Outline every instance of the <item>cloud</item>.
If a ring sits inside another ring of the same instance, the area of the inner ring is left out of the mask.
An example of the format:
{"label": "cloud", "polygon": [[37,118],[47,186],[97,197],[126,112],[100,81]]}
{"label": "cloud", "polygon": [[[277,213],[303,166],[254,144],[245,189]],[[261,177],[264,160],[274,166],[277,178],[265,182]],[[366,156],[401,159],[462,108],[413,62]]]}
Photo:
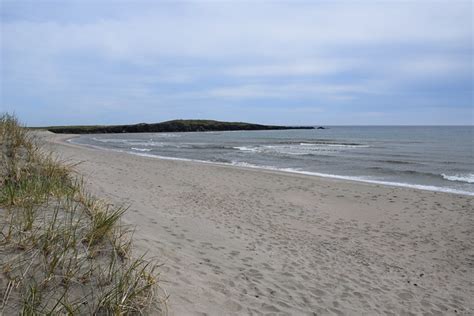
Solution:
{"label": "cloud", "polygon": [[426,77],[446,77],[453,74],[457,74],[465,76],[472,75],[474,69],[472,59],[470,63],[468,60],[458,58],[454,58],[446,56],[438,56],[426,56],[423,58],[418,57],[413,59],[404,61],[399,63],[398,67],[394,70],[399,72],[402,75],[413,78]]}
{"label": "cloud", "polygon": [[217,97],[243,99],[248,98],[290,98],[313,97],[338,98],[342,97],[347,98],[353,98],[358,94],[371,92],[367,88],[361,85],[347,85],[309,84],[290,84],[284,85],[274,84],[272,85],[249,85],[225,87],[216,88],[207,92],[208,97]]}
{"label": "cloud", "polygon": [[306,76],[315,76],[331,74],[349,70],[357,66],[357,61],[353,60],[343,59],[321,58],[317,60],[307,60],[289,63],[285,62],[258,65],[247,65],[235,66],[225,70],[224,73],[231,76],[252,77],[267,77]]}
{"label": "cloud", "polygon": [[[463,13],[463,9],[469,9],[469,5],[458,2],[450,5],[437,2],[429,6],[423,3],[362,2],[329,4],[324,2],[312,6],[301,4],[297,5],[283,4],[257,4],[250,6],[245,4],[225,3],[189,4],[184,8],[174,10],[172,14],[158,8],[144,11],[131,16],[109,17],[86,22],[42,21],[8,21],[3,23],[5,42],[10,49],[22,51],[26,48],[35,47],[37,53],[51,54],[70,53],[80,51],[94,52],[108,58],[125,59],[130,62],[157,58],[164,56],[224,57],[245,55],[254,56],[282,56],[297,55],[301,57],[320,52],[356,45],[402,42],[441,42],[448,43],[470,38],[468,13]],[[91,10],[95,7],[87,2],[85,6]]]}
{"label": "cloud", "polygon": [[[472,3],[467,1],[408,2],[404,1],[304,2],[257,2],[250,4],[243,2],[180,2],[59,1],[44,3],[40,6],[25,2],[2,2],[0,33],[1,57],[1,76],[0,103],[23,109],[34,120],[35,107],[28,111],[28,103],[42,104],[46,107],[67,109],[64,116],[73,109],[89,110],[91,115],[119,109],[125,112],[141,111],[137,116],[149,117],[149,113],[163,113],[165,108],[171,113],[203,113],[202,108],[230,104],[240,104],[251,101],[279,103],[275,107],[294,107],[301,100],[330,106],[344,103],[355,108],[361,104],[385,104],[382,100],[390,100],[393,107],[402,109],[405,104],[417,107],[414,95],[423,93],[423,104],[434,103],[439,104],[440,100],[456,100],[451,103],[445,103],[444,107],[467,107],[472,97]],[[376,107],[365,112],[380,112]],[[183,112],[172,112],[177,107]]]}

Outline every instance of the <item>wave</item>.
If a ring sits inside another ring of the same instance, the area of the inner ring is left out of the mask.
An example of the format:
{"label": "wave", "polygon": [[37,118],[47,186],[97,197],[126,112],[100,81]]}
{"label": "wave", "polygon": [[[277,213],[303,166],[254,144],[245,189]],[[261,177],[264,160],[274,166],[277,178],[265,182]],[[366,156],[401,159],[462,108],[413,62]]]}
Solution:
{"label": "wave", "polygon": [[451,181],[461,182],[470,183],[474,183],[474,174],[470,173],[471,174],[463,174],[449,175],[443,174],[440,175],[445,179]]}
{"label": "wave", "polygon": [[275,141],[271,144],[276,145],[288,145],[311,146],[324,146],[345,147],[351,148],[360,147],[371,147],[367,144],[357,143],[332,140],[315,140],[302,139],[298,140],[287,140]]}
{"label": "wave", "polygon": [[94,137],[91,139],[98,142],[107,143],[126,143],[130,141],[131,140],[123,139],[116,139],[98,138]]}
{"label": "wave", "polygon": [[261,165],[257,165],[245,162],[232,161],[231,163],[223,162],[216,162],[183,158],[177,158],[137,153],[133,153],[131,154],[168,160],[173,160],[204,163],[208,164],[229,165],[233,166],[274,171],[283,172],[328,178],[360,182],[390,186],[410,188],[428,191],[441,192],[465,195],[474,196],[474,192],[467,191],[444,187],[428,185],[423,185],[399,182],[395,182],[371,179],[367,177],[346,176],[307,171],[291,168],[280,168],[272,166]]}
{"label": "wave", "polygon": [[[102,150],[109,150],[117,152],[122,152],[145,157],[168,160],[193,162],[197,162],[206,164],[223,165],[259,169],[298,174],[345,180],[392,186],[411,188],[430,191],[451,193],[474,196],[474,192],[467,191],[443,187],[396,182],[377,180],[371,179],[368,177],[345,176],[306,171],[292,168],[280,168],[272,166],[259,165],[243,162],[233,161],[229,162],[211,161],[183,158],[163,156],[141,152],[126,151],[117,149],[112,149],[86,144],[79,144],[88,147],[96,148]],[[67,141],[75,142],[70,140]]]}
{"label": "wave", "polygon": [[242,162],[233,162],[232,165],[237,166],[250,168],[263,169],[275,171],[286,172],[300,174],[323,177],[336,179],[353,181],[392,186],[401,187],[411,188],[430,191],[451,193],[474,196],[474,192],[465,191],[451,188],[427,185],[411,184],[409,183],[395,182],[371,179],[368,177],[346,176],[330,174],[315,172],[306,171],[298,169],[290,168],[280,168],[269,166],[263,166]]}
{"label": "wave", "polygon": [[393,164],[416,164],[418,163],[406,161],[400,160],[376,160],[374,161],[379,162]]}
{"label": "wave", "polygon": [[[143,153],[139,152],[135,152],[125,151],[125,153],[132,154],[138,156],[153,158],[155,158],[165,160],[181,161],[190,162],[195,162],[207,164],[222,165],[232,165],[232,163],[227,160],[222,160],[216,159],[216,161],[202,160],[197,159],[183,158],[164,156],[153,154]],[[124,151],[119,150],[115,150],[115,151],[124,152]]]}
{"label": "wave", "polygon": [[234,147],[226,145],[221,145],[202,143],[184,143],[179,145],[181,145],[187,146],[186,147],[186,148],[199,149],[226,149],[230,150],[235,149]]}
{"label": "wave", "polygon": [[[386,185],[414,188],[419,189],[433,191],[447,192],[468,195],[474,195],[474,192],[465,191],[443,186],[440,181],[441,186],[431,185],[420,185],[411,183],[384,181],[368,176],[355,177],[321,173],[289,168],[278,168],[273,166],[255,165],[250,163],[217,159],[217,161],[202,160],[164,156],[147,153],[152,150],[146,146],[142,146],[132,147],[128,149],[106,148],[94,145],[81,143],[75,140],[67,140],[74,143],[104,150],[109,150],[128,153],[141,156],[171,160],[190,161],[194,161],[202,163],[212,164],[229,165],[278,171],[283,172],[287,172],[339,179]],[[292,155],[306,155],[310,154],[315,156],[324,155],[325,151],[319,150],[315,144],[305,145],[295,145],[271,145],[245,146],[225,147],[230,149],[239,150],[245,152],[269,152],[273,155],[277,154]],[[388,168],[381,168],[381,170],[391,173],[435,177],[446,180],[467,183],[471,184],[474,183],[474,173],[442,174],[429,173],[413,170],[396,170]],[[121,139],[103,139],[107,142],[121,142]],[[403,163],[403,160],[391,160],[395,163]],[[213,145],[212,148],[222,148],[225,146]],[[208,144],[193,144],[201,147]],[[175,142],[172,146],[178,145]]]}
{"label": "wave", "polygon": [[148,152],[152,150],[153,149],[143,148],[137,148],[133,147],[130,149],[137,151],[144,152]]}
{"label": "wave", "polygon": [[466,174],[462,174],[448,175],[444,173],[440,174],[413,170],[396,170],[388,168],[382,167],[370,167],[366,169],[378,171],[386,174],[397,175],[403,174],[408,175],[420,176],[425,177],[429,177],[439,179],[441,178],[445,180],[459,182],[470,183],[470,184],[474,183],[474,174],[472,173]]}
{"label": "wave", "polygon": [[103,138],[99,138],[93,137],[92,140],[101,143],[106,143],[104,144],[111,143],[129,145],[134,146],[159,147],[163,145],[163,143],[159,142],[154,142],[151,138],[150,140],[136,139],[123,139]]}
{"label": "wave", "polygon": [[171,133],[156,133],[156,137],[181,137],[182,135]]}
{"label": "wave", "polygon": [[242,151],[252,153],[280,154],[287,155],[314,155],[316,156],[321,154],[330,153],[335,153],[341,150],[356,148],[364,148],[369,147],[368,145],[354,144],[341,144],[316,142],[308,143],[307,142],[303,143],[286,142],[284,143],[280,142],[280,143],[268,145],[246,146],[236,146],[231,148]]}
{"label": "wave", "polygon": [[164,145],[164,143],[151,141],[147,141],[145,142],[141,141],[139,142],[133,141],[131,142],[127,142],[127,145],[143,146],[150,147],[163,147]]}
{"label": "wave", "polygon": [[435,178],[439,179],[441,175],[436,173],[427,172],[415,170],[398,170],[385,167],[375,166],[377,167],[369,167],[366,169],[371,170],[375,170],[381,172],[385,174],[394,175],[402,175],[419,176]]}
{"label": "wave", "polygon": [[236,146],[232,148],[235,149],[248,152],[258,152],[258,151],[257,147],[238,146]]}
{"label": "wave", "polygon": [[300,146],[323,146],[332,147],[351,148],[367,148],[371,146],[367,145],[352,143],[340,143],[320,142],[310,142],[308,143],[299,143]]}
{"label": "wave", "polygon": [[231,164],[232,162],[232,161],[227,159],[221,158],[215,158],[211,161],[217,163]]}

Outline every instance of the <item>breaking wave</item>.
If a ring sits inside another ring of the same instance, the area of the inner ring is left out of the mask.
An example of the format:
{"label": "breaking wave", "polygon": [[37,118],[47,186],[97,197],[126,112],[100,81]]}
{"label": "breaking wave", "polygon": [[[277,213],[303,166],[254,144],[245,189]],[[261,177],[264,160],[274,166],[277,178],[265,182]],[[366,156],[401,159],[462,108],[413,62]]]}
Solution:
{"label": "breaking wave", "polygon": [[152,150],[153,149],[145,148],[137,148],[133,147],[130,149],[137,151],[144,152],[148,152]]}
{"label": "breaking wave", "polygon": [[356,148],[364,148],[369,147],[368,145],[356,144],[333,143],[317,142],[309,142],[299,143],[283,142],[281,143],[268,145],[246,146],[236,146],[232,148],[245,152],[256,153],[278,154],[289,155],[315,155],[334,152],[338,152],[338,151]]}
{"label": "breaking wave", "polygon": [[472,174],[462,174],[450,175],[442,174],[442,177],[447,180],[452,181],[462,182],[469,183],[474,183],[474,174],[470,173]]}

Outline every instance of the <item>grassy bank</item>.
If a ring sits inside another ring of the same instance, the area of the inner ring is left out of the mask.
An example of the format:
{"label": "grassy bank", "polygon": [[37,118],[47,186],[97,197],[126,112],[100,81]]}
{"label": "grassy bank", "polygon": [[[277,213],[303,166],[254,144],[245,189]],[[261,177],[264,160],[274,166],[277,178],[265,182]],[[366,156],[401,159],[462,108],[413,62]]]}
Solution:
{"label": "grassy bank", "polygon": [[132,256],[131,228],[121,225],[120,218],[126,209],[113,206],[90,195],[80,177],[74,173],[74,166],[55,159],[36,142],[32,134],[20,126],[14,117],[4,114],[0,119],[0,276],[0,314],[95,314],[112,315],[146,313],[165,314],[164,297],[158,287],[156,264],[141,257]]}

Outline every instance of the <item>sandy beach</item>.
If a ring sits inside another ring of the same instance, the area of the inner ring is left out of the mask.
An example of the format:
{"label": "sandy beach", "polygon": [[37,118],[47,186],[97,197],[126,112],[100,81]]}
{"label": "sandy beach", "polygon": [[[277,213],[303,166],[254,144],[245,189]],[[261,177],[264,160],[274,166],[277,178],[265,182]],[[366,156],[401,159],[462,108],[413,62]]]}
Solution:
{"label": "sandy beach", "polygon": [[369,184],[270,171],[144,157],[118,152],[82,147],[65,142],[68,136],[43,133],[43,137],[58,156],[72,162],[82,162],[76,167],[95,194],[109,199],[111,203],[130,205],[124,221],[136,228],[134,239],[138,254],[144,252],[161,262],[161,286],[169,295],[168,305],[171,315],[289,314],[294,315],[405,315],[474,314],[474,197]]}

